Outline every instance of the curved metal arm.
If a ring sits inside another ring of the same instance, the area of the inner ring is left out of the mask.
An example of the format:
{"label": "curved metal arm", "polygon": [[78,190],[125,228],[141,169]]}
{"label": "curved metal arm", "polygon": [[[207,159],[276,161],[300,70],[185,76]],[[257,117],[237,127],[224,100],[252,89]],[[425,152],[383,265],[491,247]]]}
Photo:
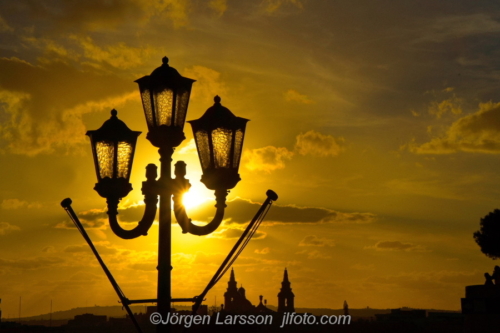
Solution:
{"label": "curved metal arm", "polygon": [[149,164],[146,168],[146,175],[147,181],[143,182],[142,191],[144,195],[145,209],[143,217],[136,227],[130,230],[123,229],[120,225],[117,219],[118,212],[117,210],[119,199],[117,198],[108,198],[107,203],[108,207],[109,223],[112,230],[118,237],[125,239],[131,239],[146,235],[153,223],[156,215],[158,198],[156,187],[157,167],[153,164]]}
{"label": "curved metal arm", "polygon": [[225,203],[228,192],[227,190],[215,190],[216,202],[216,212],[213,220],[204,226],[200,226],[193,224],[191,219],[187,215],[184,207],[182,203],[182,199],[183,193],[175,193],[173,197],[174,207],[174,214],[184,234],[185,233],[189,233],[200,236],[209,234],[213,232],[218,228],[222,221],[224,216],[224,212],[226,205]]}

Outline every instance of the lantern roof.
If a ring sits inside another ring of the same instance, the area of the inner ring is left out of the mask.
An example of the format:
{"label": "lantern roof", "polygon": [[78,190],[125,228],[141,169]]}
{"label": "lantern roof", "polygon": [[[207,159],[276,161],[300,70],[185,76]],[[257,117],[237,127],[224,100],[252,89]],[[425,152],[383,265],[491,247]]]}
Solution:
{"label": "lantern roof", "polygon": [[106,121],[103,124],[99,129],[87,131],[86,135],[90,136],[93,140],[98,141],[104,140],[111,141],[127,141],[134,140],[142,133],[139,131],[134,131],[130,130],[126,124],[121,120],[117,116],[117,112],[114,108],[111,112],[111,117]]}
{"label": "lantern roof", "polygon": [[206,112],[198,119],[189,121],[188,122],[200,129],[211,130],[216,128],[221,127],[232,129],[236,129],[244,127],[246,123],[249,119],[238,117],[233,114],[229,109],[221,105],[221,99],[218,95],[214,97],[214,105],[208,108]]}
{"label": "lantern roof", "polygon": [[156,84],[161,83],[171,85],[189,85],[196,81],[192,79],[181,76],[179,72],[174,68],[170,67],[168,63],[169,60],[166,56],[162,58],[162,65],[154,70],[151,74],[136,80],[137,83],[146,82]]}

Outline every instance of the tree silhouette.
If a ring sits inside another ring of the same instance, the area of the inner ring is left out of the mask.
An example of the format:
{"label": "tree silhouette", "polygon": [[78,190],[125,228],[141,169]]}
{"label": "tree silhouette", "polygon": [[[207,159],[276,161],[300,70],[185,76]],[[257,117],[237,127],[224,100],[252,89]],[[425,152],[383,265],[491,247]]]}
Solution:
{"label": "tree silhouette", "polygon": [[497,259],[500,258],[500,209],[496,209],[490,213],[480,220],[480,230],[475,232],[473,235],[476,242],[480,247],[482,252],[487,256],[493,259]]}

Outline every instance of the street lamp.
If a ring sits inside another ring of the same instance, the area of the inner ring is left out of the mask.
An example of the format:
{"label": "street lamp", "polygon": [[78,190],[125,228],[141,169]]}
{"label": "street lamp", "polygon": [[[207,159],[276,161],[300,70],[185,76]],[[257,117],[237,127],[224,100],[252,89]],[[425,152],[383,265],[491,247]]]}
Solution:
{"label": "street lamp", "polygon": [[[136,80],[139,87],[148,128],[147,138],[159,151],[161,164],[159,180],[157,178],[157,167],[150,163],[146,168],[146,179],[142,187],[145,204],[144,216],[135,228],[128,230],[122,228],[117,219],[119,201],[133,189],[129,181],[136,141],[140,132],[132,131],[118,118],[116,109],[111,112],[112,116],[98,130],[86,132],[91,141],[98,182],[94,189],[107,200],[110,227],[115,234],[124,239],[130,239],[145,235],[153,223],[156,213],[159,196],[159,229],[157,311],[165,317],[170,310],[171,296],[171,201],[174,202],[174,214],[183,232],[198,235],[205,235],[215,231],[223,220],[226,198],[229,190],[235,187],[240,179],[238,171],[247,119],[237,117],[228,109],[221,105],[219,95],[214,98],[215,104],[207,110],[201,118],[190,121],[197,147],[203,172],[201,181],[210,189],[215,191],[216,203],[216,212],[212,221],[203,226],[193,224],[186,214],[182,201],[182,196],[191,186],[184,177],[186,173],[186,164],[180,160],[175,166],[175,179],[171,177],[171,158],[174,150],[185,138],[183,131],[192,84],[195,80],[183,77],[173,68],[168,65],[168,59],[164,56],[163,64],[149,75]],[[158,332],[168,331],[168,325],[158,325]]]}
{"label": "street lamp", "polygon": [[189,100],[192,85],[196,80],[183,77],[179,74],[177,70],[168,65],[168,57],[162,59],[162,65],[156,69],[149,75],[143,77],[135,81],[139,84],[140,92],[149,132],[146,138],[156,147],[160,147],[167,145],[173,147],[177,147],[185,138],[183,131]]}
{"label": "street lamp", "polygon": [[132,189],[129,182],[131,171],[133,158],[137,139],[141,132],[133,131],[128,128],[124,122],[118,119],[117,112],[114,108],[111,112],[111,118],[105,122],[98,130],[91,131],[87,131],[86,135],[90,137],[98,182],[94,188],[101,196],[106,198],[113,196],[120,198],[126,196]]}

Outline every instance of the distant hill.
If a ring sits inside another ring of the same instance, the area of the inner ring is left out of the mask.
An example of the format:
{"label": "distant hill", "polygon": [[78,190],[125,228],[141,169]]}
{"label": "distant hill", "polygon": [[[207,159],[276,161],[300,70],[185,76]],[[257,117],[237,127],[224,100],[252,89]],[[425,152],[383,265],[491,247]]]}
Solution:
{"label": "distant hill", "polygon": [[[96,315],[105,315],[109,317],[126,317],[126,311],[119,305],[117,306],[106,306],[80,307],[64,311],[57,311],[52,313],[52,320],[67,320],[72,319],[77,315],[88,313]],[[375,317],[375,314],[385,314],[390,313],[391,309],[381,309],[363,308],[361,309],[349,309],[350,315],[355,318],[366,318]],[[343,309],[315,308],[296,308],[296,313],[309,313],[315,315],[338,315],[343,314]],[[50,314],[46,313],[41,315],[21,318],[22,322],[45,320],[49,320]],[[131,306],[132,311],[135,313],[146,313],[146,306],[142,305],[140,306]],[[174,307],[178,310],[190,310],[191,306],[174,304]],[[457,312],[455,311],[451,311],[428,309],[427,312]],[[270,309],[275,311],[278,309],[274,306],[268,305]],[[18,321],[14,319],[10,319],[10,321]]]}
{"label": "distant hill", "polygon": [[[118,305],[119,306],[104,306],[84,307],[80,307],[68,310],[62,311],[57,311],[52,313],[52,320],[64,320],[73,319],[75,315],[79,315],[89,313],[96,315],[105,315],[109,317],[126,317],[126,311],[122,307]],[[48,320],[51,314],[47,313],[45,314],[29,317],[22,317],[21,320],[22,322],[36,320]],[[135,313],[146,313],[146,306],[131,306],[131,310]],[[18,321],[14,318],[8,320],[12,321]]]}

